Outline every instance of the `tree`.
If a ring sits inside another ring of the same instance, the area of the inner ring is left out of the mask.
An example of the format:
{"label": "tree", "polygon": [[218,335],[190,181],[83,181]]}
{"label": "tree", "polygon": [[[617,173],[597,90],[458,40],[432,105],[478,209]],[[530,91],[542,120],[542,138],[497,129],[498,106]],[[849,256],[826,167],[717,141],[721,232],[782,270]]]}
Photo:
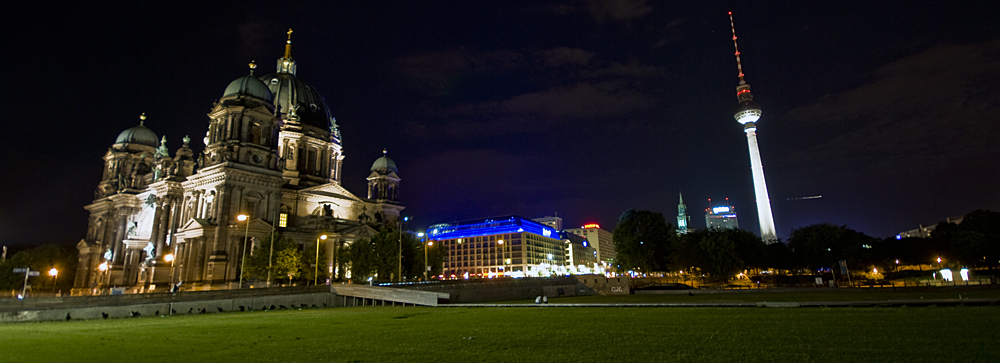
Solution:
{"label": "tree", "polygon": [[822,267],[835,267],[840,260],[846,260],[849,266],[854,269],[866,269],[870,263],[874,262],[873,256],[870,250],[875,243],[875,239],[846,227],[823,223],[798,228],[793,230],[789,239],[789,247],[793,252],[800,265],[814,269]]}
{"label": "tree", "polygon": [[264,238],[262,242],[254,248],[252,255],[248,257],[246,265],[246,274],[259,279],[263,279],[267,278],[269,270],[271,278],[275,279],[287,277],[293,271],[292,277],[298,276],[302,261],[302,254],[299,250],[299,246],[293,239],[282,234],[276,234],[273,239],[273,250],[272,247],[272,238],[269,236]]}
{"label": "tree", "polygon": [[675,236],[674,228],[666,223],[663,214],[649,211],[637,211],[633,209],[629,209],[622,214],[613,233],[617,265],[624,270],[633,270],[645,273],[666,269],[669,261],[669,255]]}
{"label": "tree", "polygon": [[358,282],[366,280],[370,277],[388,281],[398,273],[399,253],[399,234],[383,226],[377,234],[368,239],[364,238],[357,240],[344,250],[344,258],[350,263],[351,279]]}
{"label": "tree", "polygon": [[979,265],[985,267],[995,268],[1000,258],[1000,213],[987,210],[976,210],[963,217],[961,224],[943,223],[938,225],[931,237],[939,241],[954,259],[963,264],[969,266]]}
{"label": "tree", "polygon": [[[13,273],[14,268],[29,268],[33,271],[39,271],[40,275],[36,277],[29,277],[28,284],[38,289],[44,289],[48,291],[57,289],[67,291],[73,287],[77,265],[79,252],[73,247],[51,244],[47,244],[15,253],[0,265],[0,288],[7,290],[20,289],[24,283],[24,273]],[[47,273],[51,268],[56,268],[58,272],[58,278],[54,279]]]}
{"label": "tree", "polygon": [[[744,263],[737,251],[737,240],[747,239],[747,232],[736,230],[717,230],[698,230],[680,237],[673,254],[672,260],[676,269],[687,269],[691,267],[695,267],[708,274],[717,280],[726,281],[738,271],[743,269]],[[749,233],[749,239],[761,240],[754,235]],[[752,245],[752,242],[740,241],[740,244]]]}
{"label": "tree", "polygon": [[[325,279],[329,276],[329,266],[325,263],[327,260],[326,247],[328,241],[319,240],[319,246],[318,251],[320,264],[317,268],[316,263],[317,246],[313,245],[308,251],[304,250],[302,252],[301,264],[300,268],[302,272],[302,276],[307,282],[317,281],[317,284],[321,283],[325,283]],[[318,271],[318,277],[314,276]]]}

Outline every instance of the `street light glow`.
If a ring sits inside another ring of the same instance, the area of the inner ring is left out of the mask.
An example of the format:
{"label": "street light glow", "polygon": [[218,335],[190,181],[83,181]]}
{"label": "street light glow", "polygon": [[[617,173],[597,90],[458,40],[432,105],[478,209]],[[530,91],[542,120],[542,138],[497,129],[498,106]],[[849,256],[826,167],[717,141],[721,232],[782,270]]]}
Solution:
{"label": "street light glow", "polygon": [[324,234],[325,235],[321,235],[319,238],[322,240],[326,240],[328,237],[328,236]]}
{"label": "street light glow", "polygon": [[237,216],[237,220],[241,222],[246,221],[248,218],[248,216],[243,214],[241,214]]}
{"label": "street light glow", "polygon": [[164,261],[168,262],[172,262],[174,259],[174,255],[172,254],[166,254],[164,257]]}
{"label": "street light glow", "polygon": [[48,272],[49,276],[53,276],[54,277],[58,275],[58,270],[55,268],[51,268]]}
{"label": "street light glow", "polygon": [[106,271],[108,268],[108,263],[106,262],[102,262],[98,267],[101,272]]}

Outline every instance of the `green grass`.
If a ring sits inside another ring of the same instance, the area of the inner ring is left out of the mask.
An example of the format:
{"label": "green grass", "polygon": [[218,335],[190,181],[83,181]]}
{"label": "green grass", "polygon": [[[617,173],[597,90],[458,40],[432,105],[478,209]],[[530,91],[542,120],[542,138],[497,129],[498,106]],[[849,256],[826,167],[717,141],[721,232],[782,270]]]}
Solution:
{"label": "green grass", "polygon": [[[765,290],[689,290],[695,296],[689,296],[685,290],[675,294],[586,296],[549,298],[549,303],[582,304],[648,303],[706,303],[763,302],[801,302],[824,301],[876,301],[938,299],[958,299],[960,294],[963,299],[1000,299],[1000,289],[980,288],[945,288],[936,287],[932,288],[880,289],[863,288],[849,289],[815,289],[811,291]],[[503,303],[527,304],[535,302],[532,300],[522,300]]]}
{"label": "green grass", "polygon": [[202,315],[0,325],[0,361],[5,362],[278,362],[511,362],[646,362],[663,361],[708,362],[771,361],[780,362],[847,362],[1000,361],[1000,350],[994,349],[1000,335],[1000,307],[822,308],[469,308],[367,307]]}

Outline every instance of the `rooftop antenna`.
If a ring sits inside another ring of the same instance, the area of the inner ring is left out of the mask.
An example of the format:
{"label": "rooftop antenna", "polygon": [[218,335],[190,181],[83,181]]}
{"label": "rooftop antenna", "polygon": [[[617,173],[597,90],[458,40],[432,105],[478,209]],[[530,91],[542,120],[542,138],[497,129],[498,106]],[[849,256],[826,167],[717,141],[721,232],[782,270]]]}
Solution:
{"label": "rooftop antenna", "polygon": [[738,49],[737,41],[737,37],[735,33],[735,27],[731,11],[727,14],[729,14],[733,36],[736,60],[739,73],[740,84],[745,84],[744,75],[741,64],[740,57],[740,53]]}

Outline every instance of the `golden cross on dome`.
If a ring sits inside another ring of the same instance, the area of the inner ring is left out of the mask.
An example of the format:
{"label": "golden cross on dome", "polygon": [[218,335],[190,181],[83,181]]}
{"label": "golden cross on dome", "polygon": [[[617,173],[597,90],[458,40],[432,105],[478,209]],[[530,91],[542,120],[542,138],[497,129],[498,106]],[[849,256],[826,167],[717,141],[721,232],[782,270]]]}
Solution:
{"label": "golden cross on dome", "polygon": [[144,121],[146,118],[146,116],[144,112],[140,115],[140,125],[143,125]]}
{"label": "golden cross on dome", "polygon": [[288,38],[286,41],[286,46],[285,53],[283,58],[287,59],[291,59],[291,36],[293,32],[293,31],[290,27],[287,33],[288,34]]}
{"label": "golden cross on dome", "polygon": [[253,74],[254,69],[257,67],[254,60],[253,60],[249,63],[250,73],[252,76]]}

